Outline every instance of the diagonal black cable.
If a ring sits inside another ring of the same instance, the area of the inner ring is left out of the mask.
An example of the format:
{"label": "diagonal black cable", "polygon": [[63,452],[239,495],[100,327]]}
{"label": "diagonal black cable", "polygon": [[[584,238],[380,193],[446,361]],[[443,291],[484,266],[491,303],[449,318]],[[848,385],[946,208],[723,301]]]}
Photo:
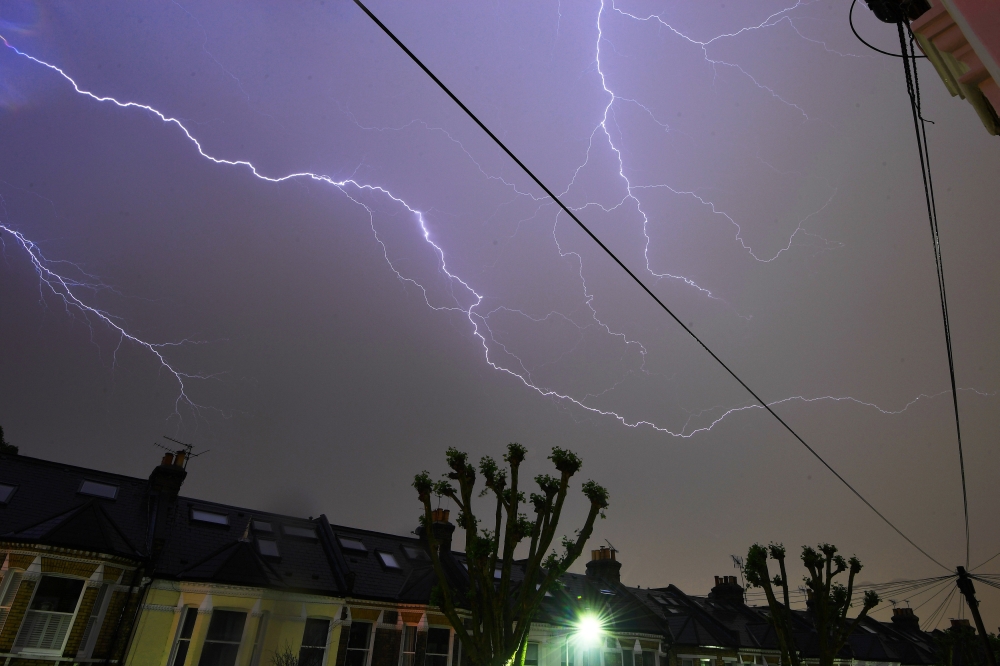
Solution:
{"label": "diagonal black cable", "polygon": [[[860,42],[869,48],[881,54],[893,57],[902,58],[909,57],[905,55],[896,54],[879,49],[863,39],[857,31],[853,23],[853,10],[858,0],[853,0],[849,10],[849,24],[853,33]],[[927,58],[926,54],[918,56],[912,56],[916,58]]]}
{"label": "diagonal black cable", "polygon": [[536,183],[581,229],[687,333],[716,361],[768,412],[797,440],[839,480],[883,521],[905,540],[930,560],[947,571],[952,571],[934,558],[907,536],[879,511],[828,463],[730,368],[661,301],[639,277],[635,274],[548,188],[487,126],[411,51],[360,0],[354,0],[355,4],[450,98]]}
{"label": "diagonal black cable", "polygon": [[[915,58],[914,36],[908,25],[901,21],[897,25],[901,49],[908,96],[909,96],[921,168],[927,211],[930,224],[944,328],[952,395],[961,475],[965,530],[966,554],[966,567],[969,568],[970,550],[970,533],[964,455],[962,442],[952,340],[946,295],[942,255],[926,132],[926,120],[922,117],[918,78],[914,61],[911,74],[911,59]],[[909,44],[907,44],[907,33],[909,33]]]}

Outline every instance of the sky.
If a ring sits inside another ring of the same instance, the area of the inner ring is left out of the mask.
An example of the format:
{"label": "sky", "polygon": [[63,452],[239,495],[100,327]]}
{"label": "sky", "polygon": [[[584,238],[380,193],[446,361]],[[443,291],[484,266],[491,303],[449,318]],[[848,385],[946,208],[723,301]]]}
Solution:
{"label": "sky", "polygon": [[[617,547],[625,583],[705,593],[754,542],[833,543],[866,563],[860,579],[877,583],[946,573],[891,529],[770,416],[559,209],[350,1],[317,2],[2,3],[0,65],[0,425],[22,454],[138,476],[151,472],[169,435],[206,452],[188,465],[187,495],[396,533],[410,533],[421,510],[409,482],[419,470],[443,473],[447,447],[498,457],[510,440],[529,447],[528,472],[548,472],[551,447],[571,448],[585,460],[579,481],[593,478],[609,488],[612,506],[591,540]],[[918,545],[949,568],[966,563],[962,491],[940,305],[914,135],[900,61],[869,52],[850,32],[844,0],[395,3],[373,0],[369,6],[682,320],[864,497]],[[972,567],[1000,551],[997,439],[1000,434],[1000,312],[996,305],[1000,152],[967,103],[950,95],[925,61],[919,67],[947,281],[968,488]],[[879,24],[861,2],[854,19],[862,36],[884,49],[898,48],[894,27]],[[988,627],[1000,623],[1000,595],[979,585]],[[588,507],[575,493],[564,532],[578,528]],[[909,601],[926,620],[948,592]],[[955,600],[939,611],[942,622],[963,612]],[[1000,571],[1000,557],[978,571]]]}

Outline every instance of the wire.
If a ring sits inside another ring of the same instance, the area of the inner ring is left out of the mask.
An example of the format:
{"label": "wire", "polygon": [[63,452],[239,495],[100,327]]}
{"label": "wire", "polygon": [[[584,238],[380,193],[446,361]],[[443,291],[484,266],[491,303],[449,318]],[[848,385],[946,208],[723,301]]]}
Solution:
{"label": "wire", "polygon": [[853,10],[857,0],[853,0],[849,10],[849,23],[853,33],[859,41],[872,50],[887,56],[899,58],[906,58],[910,57],[917,58],[927,58],[927,55],[911,56],[891,53],[880,49],[874,46],[862,38],[857,31],[853,23]]}
{"label": "wire", "polygon": [[907,536],[880,512],[834,469],[763,400],[663,303],[638,276],[634,273],[547,187],[478,117],[412,52],[359,0],[354,0],[355,4],[427,75],[516,163],[581,229],[687,333],[717,362],[768,412],[821,463],[892,529],[926,557],[948,572],[952,571],[934,558]]}
{"label": "wire", "polygon": [[[903,64],[908,96],[909,96],[922,174],[928,217],[930,225],[939,289],[953,402],[960,467],[965,527],[966,557],[966,567],[969,567],[970,551],[970,533],[968,509],[967,488],[964,461],[952,340],[947,303],[942,255],[926,132],[925,121],[922,116],[918,77],[915,62],[911,73],[910,58],[903,58]],[[901,49],[904,54],[911,54],[915,52],[913,33],[907,24],[904,32],[904,22],[900,21],[897,26]],[[908,46],[906,36],[908,31],[910,39]]]}
{"label": "wire", "polygon": [[950,605],[951,601],[958,589],[957,587],[952,588],[950,593],[946,596],[942,602],[929,617],[925,627],[926,627],[925,631],[928,631],[937,625],[944,613]]}
{"label": "wire", "polygon": [[999,552],[994,555],[978,565],[970,571],[974,571],[980,568],[991,561],[998,557],[1000,557],[1000,552]]}

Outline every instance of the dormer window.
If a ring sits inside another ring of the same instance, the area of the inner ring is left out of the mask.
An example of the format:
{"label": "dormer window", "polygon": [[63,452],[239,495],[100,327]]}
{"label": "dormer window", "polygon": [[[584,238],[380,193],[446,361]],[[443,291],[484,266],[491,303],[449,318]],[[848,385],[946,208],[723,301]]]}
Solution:
{"label": "dormer window", "polygon": [[286,536],[290,536],[299,538],[316,539],[317,537],[315,528],[309,527],[303,527],[284,525],[282,528],[283,532]]}
{"label": "dormer window", "polygon": [[376,552],[381,561],[384,566],[389,569],[401,569],[401,568],[394,555],[389,553],[383,552]]}
{"label": "dormer window", "polygon": [[340,536],[338,540],[342,548],[355,551],[363,552],[367,552],[367,549],[363,542],[357,539]]}
{"label": "dormer window", "polygon": [[426,561],[430,559],[429,556],[425,550],[419,548],[404,546],[403,550],[408,559],[414,561]]}
{"label": "dormer window", "polygon": [[280,557],[280,553],[277,542],[271,539],[257,539],[258,547],[259,551],[262,556],[278,558]]}
{"label": "dormer window", "polygon": [[78,492],[80,494],[114,500],[116,498],[119,487],[115,485],[89,480],[84,480],[82,483]]}
{"label": "dormer window", "polygon": [[227,526],[229,525],[229,514],[193,508],[190,515],[191,520],[199,522]]}

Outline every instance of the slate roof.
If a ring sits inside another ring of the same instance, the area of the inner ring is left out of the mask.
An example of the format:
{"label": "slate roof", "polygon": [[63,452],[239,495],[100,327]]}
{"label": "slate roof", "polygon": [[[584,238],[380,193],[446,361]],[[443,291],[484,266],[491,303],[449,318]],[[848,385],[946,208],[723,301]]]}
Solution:
{"label": "slate roof", "polygon": [[[427,604],[436,581],[429,558],[417,534],[402,536],[331,524],[325,516],[304,519],[181,496],[163,505],[151,481],[17,455],[0,456],[0,483],[17,487],[7,503],[0,503],[0,540],[48,544],[145,560],[154,570],[153,577],[259,587],[404,604]],[[543,602],[537,621],[570,627],[584,611],[598,613],[610,634],[644,634],[661,637],[664,646],[682,654],[687,647],[713,646],[731,650],[778,650],[766,607],[751,607],[727,595],[689,596],[673,585],[654,589],[640,589],[588,575],[568,574]],[[935,664],[933,635],[920,631],[914,620],[908,625],[867,620],[850,638],[841,655],[867,661],[889,661],[916,666]],[[803,611],[793,611],[796,643],[807,657],[815,652],[815,634]],[[442,560],[454,590],[468,587],[463,553],[449,551]],[[115,486],[118,490],[113,500],[80,493],[84,480]],[[515,563],[512,578],[516,585],[522,578],[521,563]],[[217,523],[196,519],[198,511],[213,514]]]}

